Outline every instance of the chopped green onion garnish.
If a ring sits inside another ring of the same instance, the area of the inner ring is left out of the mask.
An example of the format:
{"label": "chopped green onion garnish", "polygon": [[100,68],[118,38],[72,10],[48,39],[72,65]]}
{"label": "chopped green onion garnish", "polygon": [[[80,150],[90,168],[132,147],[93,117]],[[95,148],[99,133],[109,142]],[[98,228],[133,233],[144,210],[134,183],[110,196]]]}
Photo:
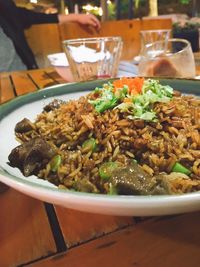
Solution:
{"label": "chopped green onion garnish", "polygon": [[182,173],[188,175],[192,172],[187,168],[183,166],[183,165],[177,162],[176,162],[172,169],[173,172],[177,172]]}
{"label": "chopped green onion garnish", "polygon": [[108,194],[111,195],[117,195],[118,194],[117,189],[112,183],[109,183],[109,189]]}
{"label": "chopped green onion garnish", "polygon": [[[131,87],[131,85],[125,84],[119,84],[120,88],[115,86],[113,81],[113,83],[108,82],[107,84],[103,84],[102,88],[95,88],[94,94],[98,91],[98,96],[94,99],[88,100],[95,108],[96,112],[102,113],[109,109],[120,109],[120,111],[128,113],[129,119],[141,119],[147,121],[156,121],[157,115],[153,109],[153,104],[160,102],[165,103],[171,100],[173,96],[173,90],[170,86],[166,85],[162,85],[158,80],[151,79],[147,79],[141,84],[141,90],[138,91]],[[137,80],[136,85],[139,78],[133,78],[132,81],[133,83],[135,79]],[[128,82],[126,78],[124,82]]]}
{"label": "chopped green onion garnish", "polygon": [[106,110],[111,109],[115,107],[117,103],[117,98],[114,97],[114,98],[106,100],[103,100],[96,105],[96,107],[95,107],[97,112],[101,113],[105,111]]}
{"label": "chopped green onion garnish", "polygon": [[93,138],[91,138],[89,139],[83,142],[85,143],[82,144],[82,148],[85,150],[94,152],[94,150],[95,152],[97,148],[97,144],[95,139]]}
{"label": "chopped green onion garnish", "polygon": [[54,156],[51,160],[50,163],[50,165],[51,171],[56,172],[61,163],[61,156],[59,155]]}
{"label": "chopped green onion garnish", "polygon": [[112,175],[113,171],[118,167],[118,164],[115,162],[110,162],[112,161],[104,163],[100,166],[99,171],[99,173],[100,177],[104,180],[108,180]]}

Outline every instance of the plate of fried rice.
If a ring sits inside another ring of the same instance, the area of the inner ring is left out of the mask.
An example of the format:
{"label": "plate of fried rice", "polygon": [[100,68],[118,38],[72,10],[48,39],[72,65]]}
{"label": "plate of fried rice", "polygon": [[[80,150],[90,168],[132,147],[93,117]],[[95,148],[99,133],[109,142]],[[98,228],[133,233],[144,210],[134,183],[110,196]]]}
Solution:
{"label": "plate of fried rice", "polygon": [[126,78],[99,80],[81,83],[66,84],[21,96],[0,106],[0,181],[20,191],[37,199],[69,208],[89,212],[104,214],[128,216],[143,216],[164,215],[195,211],[200,209],[200,82],[196,80],[130,77]]}

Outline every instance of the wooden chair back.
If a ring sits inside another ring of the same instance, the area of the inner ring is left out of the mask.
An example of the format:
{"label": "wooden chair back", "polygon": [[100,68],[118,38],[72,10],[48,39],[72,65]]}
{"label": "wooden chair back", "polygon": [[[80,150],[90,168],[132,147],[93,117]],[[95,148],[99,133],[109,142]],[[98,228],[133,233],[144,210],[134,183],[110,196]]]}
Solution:
{"label": "wooden chair back", "polygon": [[62,51],[62,47],[59,30],[58,24],[37,24],[39,25],[35,25],[30,28],[25,32],[27,40],[35,56],[36,60],[40,68],[51,66],[47,58],[47,55],[55,53],[60,52]]}

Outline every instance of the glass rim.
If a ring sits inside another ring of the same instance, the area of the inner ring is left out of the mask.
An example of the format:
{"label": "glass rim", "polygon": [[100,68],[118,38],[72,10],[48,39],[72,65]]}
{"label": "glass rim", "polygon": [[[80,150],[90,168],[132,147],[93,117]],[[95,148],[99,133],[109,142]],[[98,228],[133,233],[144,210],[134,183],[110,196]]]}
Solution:
{"label": "glass rim", "polygon": [[69,44],[84,43],[82,42],[87,43],[85,42],[89,43],[92,43],[104,41],[115,41],[122,42],[122,37],[120,36],[109,36],[107,37],[94,37],[84,38],[80,38],[64,40],[62,42],[64,45]]}
{"label": "glass rim", "polygon": [[[190,42],[188,40],[181,38],[170,38],[166,40],[161,40],[155,41],[146,45],[147,49],[149,47],[151,47],[156,44],[163,43],[168,43],[166,44],[170,43],[174,43],[177,42],[178,44],[178,42],[187,44],[187,46],[190,46]],[[182,51],[184,49],[183,47]]]}
{"label": "glass rim", "polygon": [[[184,46],[180,51],[178,51],[172,55],[176,54],[181,53],[188,49],[190,46],[191,48],[191,45],[189,41],[185,39],[177,38],[169,38],[171,39],[156,41],[155,42],[145,45],[144,47],[146,48],[142,48],[145,50],[143,51],[147,51],[148,49],[153,47],[154,45],[162,43],[166,43],[167,46],[169,43],[173,43],[177,42],[186,44],[185,48]],[[167,57],[171,57],[169,56],[171,55],[167,56]]]}
{"label": "glass rim", "polygon": [[161,32],[169,32],[173,30],[171,29],[154,29],[150,30],[140,30],[140,33],[147,32],[156,32],[154,33]]}

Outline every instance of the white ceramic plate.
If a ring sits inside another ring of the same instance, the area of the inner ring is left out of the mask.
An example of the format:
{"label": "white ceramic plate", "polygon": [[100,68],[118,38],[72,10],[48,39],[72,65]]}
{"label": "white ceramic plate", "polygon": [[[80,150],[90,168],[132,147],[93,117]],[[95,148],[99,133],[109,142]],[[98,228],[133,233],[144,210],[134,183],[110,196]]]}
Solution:
{"label": "white ceramic plate", "polygon": [[[7,164],[8,156],[13,148],[18,145],[14,135],[14,128],[17,122],[25,117],[31,120],[35,119],[36,115],[41,112],[44,106],[54,98],[65,99],[65,100],[77,98],[104,82],[100,80],[86,83],[78,83],[61,85],[47,90],[43,90],[23,96],[17,98],[5,104],[0,106],[0,181],[16,189],[23,193],[44,201],[73,209],[89,212],[114,215],[124,215],[144,216],[161,215],[174,214],[193,211],[200,210],[200,192],[187,194],[178,196],[114,196],[88,193],[72,192],[68,192],[58,189],[53,185],[46,181],[37,178],[33,176],[25,178],[18,169],[12,168]],[[199,95],[200,81],[194,80],[165,79],[160,82],[171,85],[177,89],[181,89],[185,92],[193,93]]]}

